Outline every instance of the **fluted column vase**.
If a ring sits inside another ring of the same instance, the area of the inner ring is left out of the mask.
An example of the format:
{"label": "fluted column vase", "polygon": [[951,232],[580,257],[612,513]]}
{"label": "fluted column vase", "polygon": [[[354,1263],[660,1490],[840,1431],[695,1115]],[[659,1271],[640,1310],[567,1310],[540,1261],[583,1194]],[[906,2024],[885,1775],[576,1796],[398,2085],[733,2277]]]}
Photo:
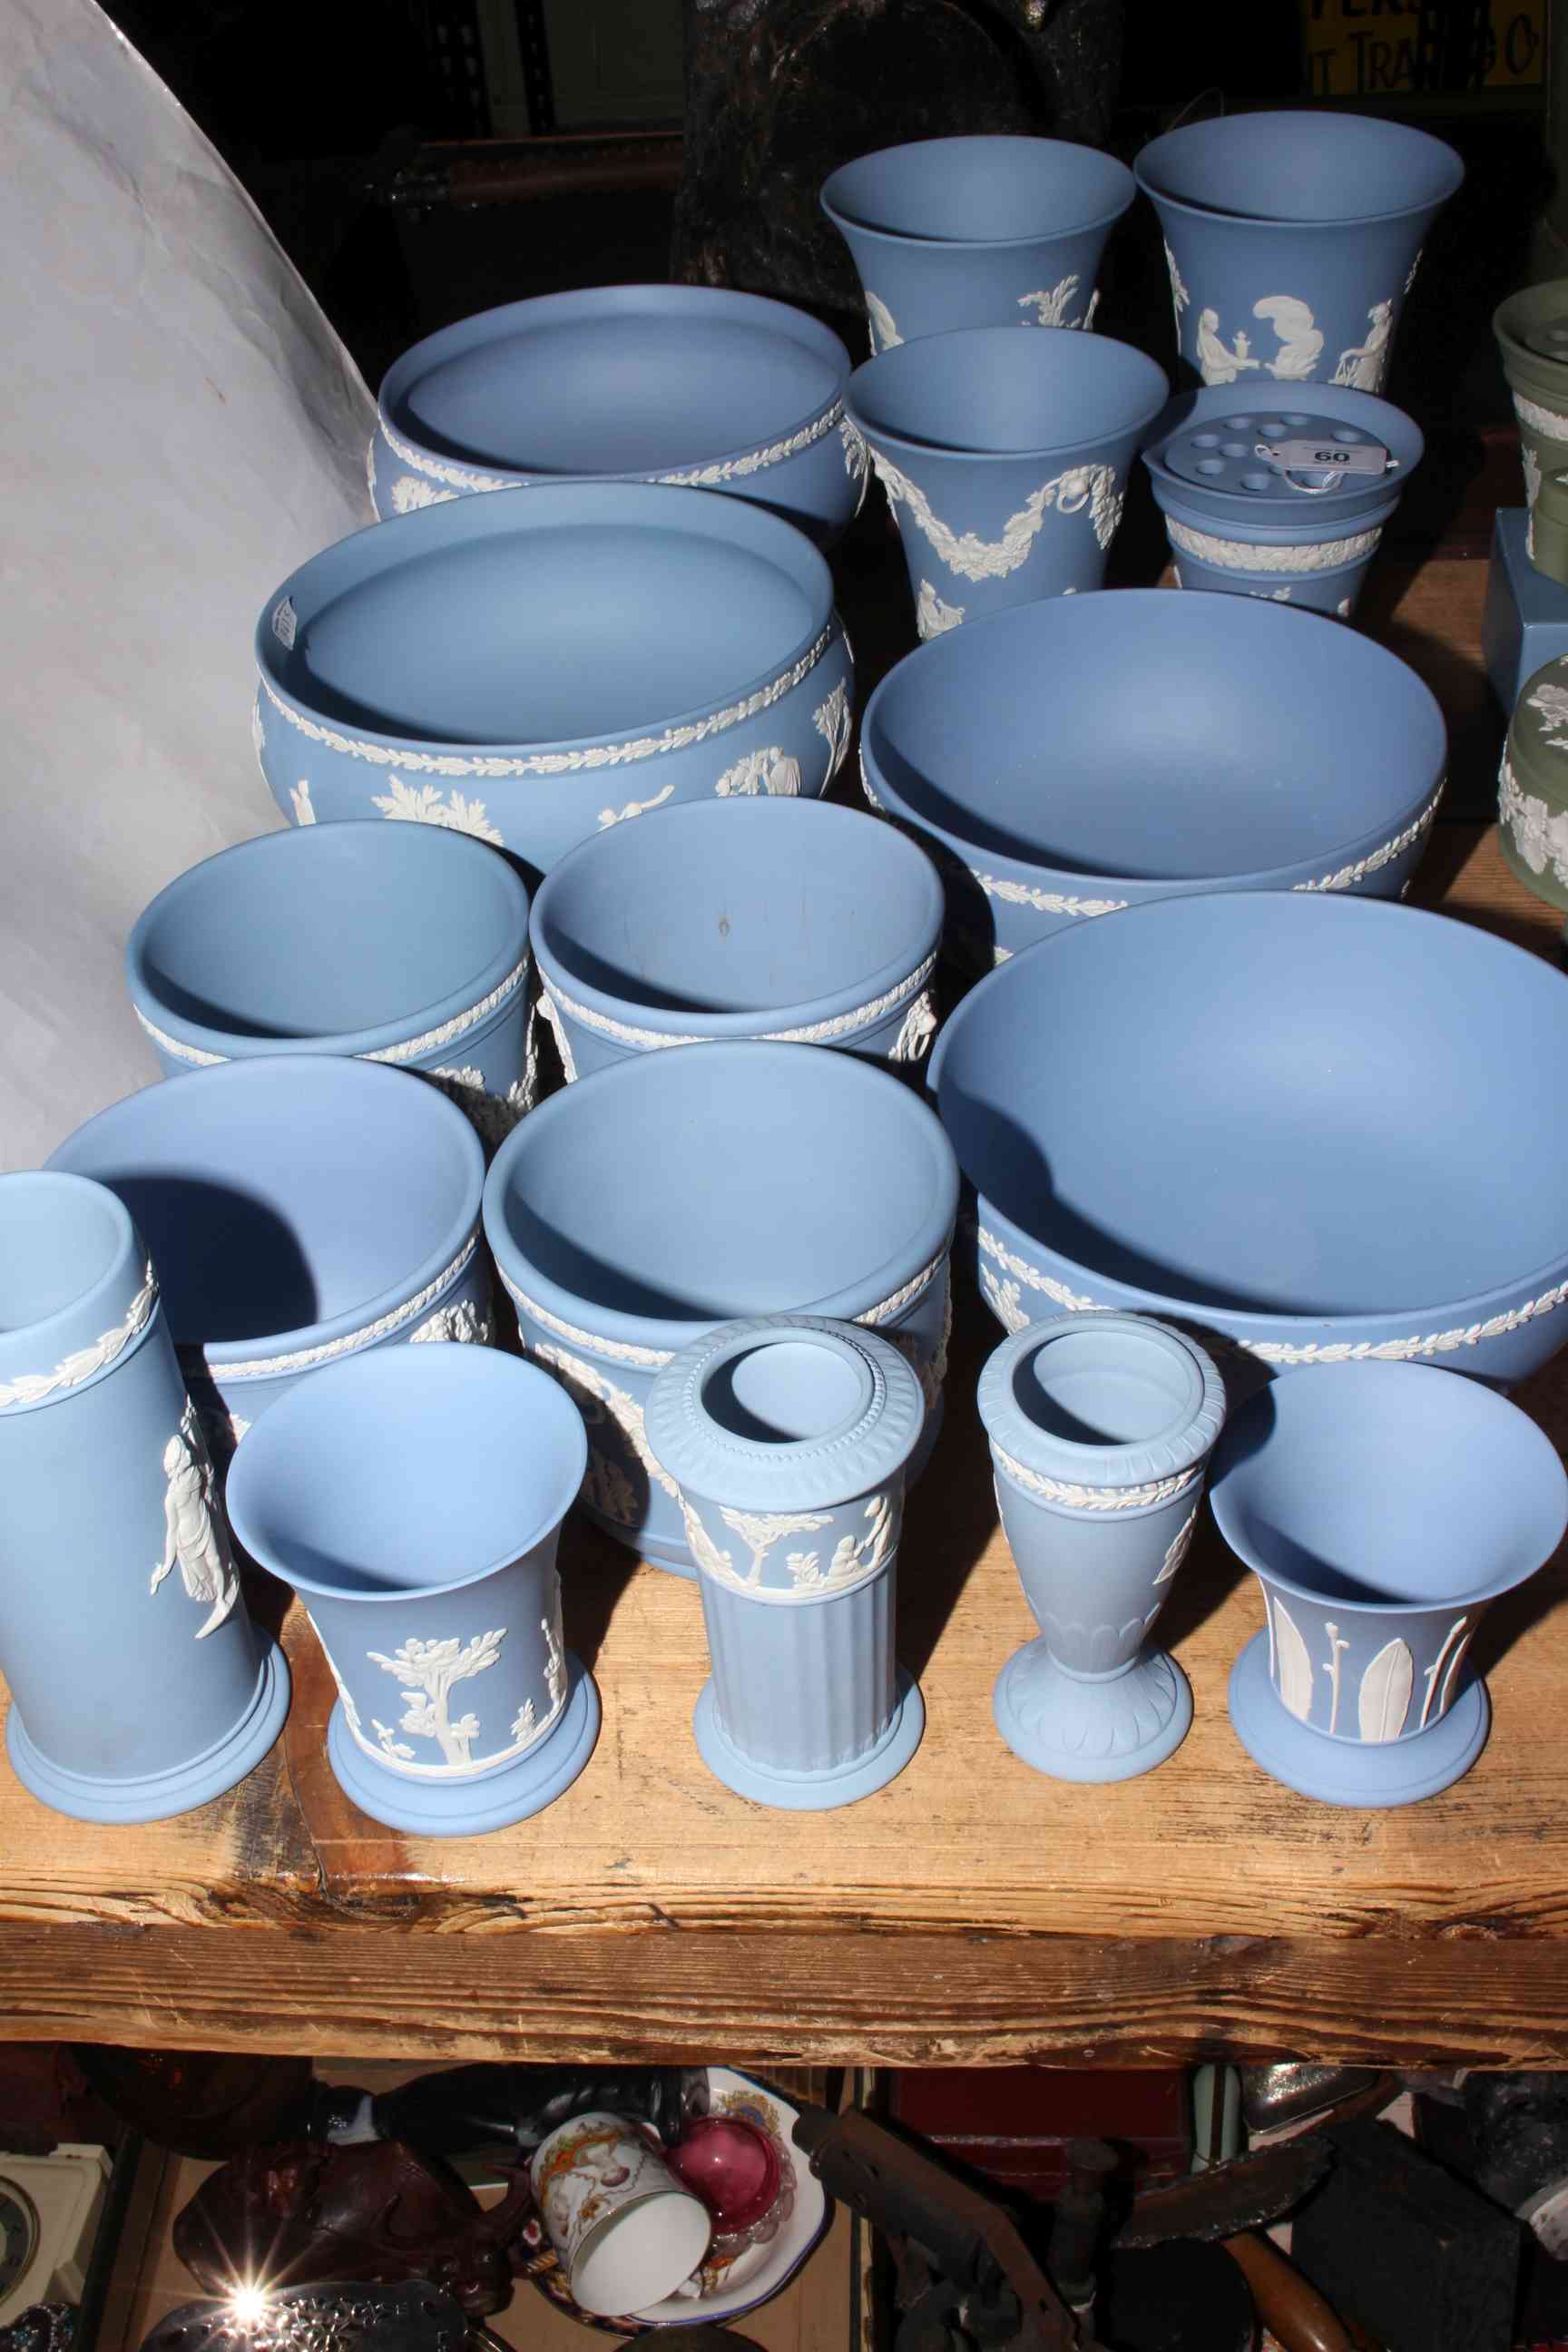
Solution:
{"label": "fluted column vase", "polygon": [[53,1810],[94,1822],[149,1822],[188,1811],[234,1786],[263,1758],[280,1728],[289,1703],[289,1674],[275,1643],[253,1628],[241,1592],[202,1431],[177,1366],[155,1272],[127,1208],[107,1189],[71,1173],[29,1172],[0,1177],[0,1664],[11,1691],[6,1748],[19,1780]]}
{"label": "fluted column vase", "polygon": [[679,1354],[655,1380],[647,1410],[647,1442],[679,1489],[680,1506],[700,1584],[712,1672],[693,1717],[697,1747],[714,1776],[739,1793],[785,1810],[832,1810],[870,1794],[893,1780],[915,1752],[925,1717],[918,1686],[895,1664],[896,1559],[906,1471],[924,1419],[921,1381],[896,1347],[859,1327],[811,1317],[770,1317],[732,1323]]}
{"label": "fluted column vase", "polygon": [[1040,1636],[1010,1658],[994,1686],[994,1716],[1004,1740],[1023,1761],[1052,1778],[1092,1783],[1131,1779],[1156,1768],[1178,1748],[1192,1722],[1192,1692],[1179,1665],[1147,1639],[1192,1540],[1207,1462],[1224,1423],[1225,1394],[1218,1370],[1197,1345],[1164,1325],[1127,1314],[1056,1318],[1015,1333],[988,1360],[979,1382],[978,1407],[989,1436],[1002,1522]]}

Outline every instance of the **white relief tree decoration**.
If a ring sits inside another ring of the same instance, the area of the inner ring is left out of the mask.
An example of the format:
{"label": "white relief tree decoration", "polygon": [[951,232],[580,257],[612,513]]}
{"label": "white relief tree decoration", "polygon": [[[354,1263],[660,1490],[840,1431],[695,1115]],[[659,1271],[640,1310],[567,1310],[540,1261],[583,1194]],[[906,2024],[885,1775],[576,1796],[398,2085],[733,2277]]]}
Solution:
{"label": "white relief tree decoration", "polygon": [[1299,298],[1287,295],[1269,295],[1254,303],[1252,315],[1271,324],[1280,347],[1274,360],[1268,363],[1268,372],[1279,382],[1309,382],[1323,349],[1324,336],[1316,325],[1311,307]]}
{"label": "white relief tree decoration", "polygon": [[654,797],[642,801],[631,801],[617,810],[613,807],[606,807],[598,813],[597,823],[601,830],[635,818],[662,805],[675,791],[673,781]]}
{"label": "white relief tree decoration", "polygon": [[799,763],[777,746],[771,746],[744,754],[721,775],[713,787],[716,797],[771,795],[791,797],[800,794],[802,780]]}
{"label": "white relief tree decoration", "polygon": [[392,1727],[373,1717],[372,1727],[383,1753],[394,1760],[414,1761],[415,1752],[412,1747],[397,1740]]}
{"label": "white relief tree decoration", "polygon": [[391,1657],[370,1651],[365,1654],[405,1687],[405,1714],[400,1728],[405,1734],[435,1740],[447,1765],[468,1766],[470,1760],[471,1742],[479,1731],[479,1717],[471,1712],[454,1721],[450,1713],[450,1694],[454,1685],[482,1672],[497,1661],[505,1628],[473,1635],[465,1645],[455,1637],[429,1642],[411,1637]]}
{"label": "white relief tree decoration", "polygon": [[1179,343],[1182,313],[1190,302],[1189,293],[1182,278],[1174,255],[1167,240],[1163,244],[1170,281],[1175,326]]}
{"label": "white relief tree decoration", "polygon": [[849,703],[847,683],[841,680],[813,714],[813,725],[826,741],[829,751],[829,762],[826,782],[830,783],[837,775],[848,753],[853,730],[853,715]]}
{"label": "white relief tree decoration", "polygon": [[1037,317],[1025,324],[1061,328],[1072,324],[1066,314],[1080,283],[1078,274],[1063,277],[1052,289],[1030,292],[1017,299],[1019,308],[1035,307]]}
{"label": "white relief tree decoration", "polygon": [[897,328],[893,315],[879,296],[868,289],[864,295],[870,331],[872,355],[900,346],[903,340]]}
{"label": "white relief tree decoration", "polygon": [[436,785],[411,786],[405,779],[394,774],[388,776],[389,793],[372,795],[372,803],[388,820],[424,823],[468,834],[500,847],[504,845],[502,833],[489,822],[486,803],[453,790],[448,797]]}
{"label": "white relief tree decoration", "polygon": [[1338,1626],[1331,1622],[1326,1622],[1324,1629],[1331,1645],[1330,1662],[1322,1669],[1330,1679],[1331,1695],[1329,1729],[1331,1736],[1336,1732],[1342,1685],[1342,1655],[1350,1646],[1349,1640],[1340,1637]]}
{"label": "white relief tree decoration", "polygon": [[742,1537],[752,1554],[750,1568],[743,1575],[729,1580],[746,1587],[754,1587],[761,1582],[762,1570],[775,1543],[793,1534],[816,1532],[830,1524],[831,1514],[805,1512],[790,1514],[751,1514],[724,1506],[720,1514],[726,1527]]}
{"label": "white relief tree decoration", "polygon": [[295,823],[301,827],[314,824],[317,821],[311,799],[311,788],[308,779],[301,779],[290,791],[290,799]]}
{"label": "white relief tree decoration", "polygon": [[510,1727],[510,1736],[515,1746],[521,1747],[531,1743],[534,1736],[535,1710],[531,1696],[520,1708]]}
{"label": "white relief tree decoration", "polygon": [[1358,1728],[1363,1741],[1381,1744],[1399,1738],[1406,1720],[1413,1689],[1414,1667],[1412,1653],[1405,1642],[1396,1637],[1385,1643],[1363,1672],[1358,1696]]}
{"label": "white relief tree decoration", "polygon": [[948,603],[940,596],[931,583],[922,579],[917,601],[917,629],[922,642],[959,626],[964,621],[966,609],[963,605]]}
{"label": "white relief tree decoration", "polygon": [[188,1598],[211,1604],[209,1614],[194,1637],[201,1641],[226,1621],[239,1597],[239,1585],[216,1497],[216,1477],[195,1405],[187,1398],[178,1429],[165,1445],[162,1465],[165,1479],[165,1540],[163,1557],[152,1571],[149,1591],[153,1594],[177,1563]]}

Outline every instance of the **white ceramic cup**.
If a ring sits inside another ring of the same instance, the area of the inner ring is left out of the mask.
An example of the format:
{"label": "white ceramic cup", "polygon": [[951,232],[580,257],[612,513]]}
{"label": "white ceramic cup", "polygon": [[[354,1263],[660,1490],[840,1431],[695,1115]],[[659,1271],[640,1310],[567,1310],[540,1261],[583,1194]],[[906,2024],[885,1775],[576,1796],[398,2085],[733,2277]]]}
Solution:
{"label": "white ceramic cup", "polygon": [[591,2112],[563,2123],[541,2144],[529,2168],[536,2201],[575,2302],[584,2312],[611,2318],[637,2311],[673,2294],[702,2262],[710,2240],[712,2223],[707,2209],[675,2180],[651,2142],[634,2123],[608,2112]]}

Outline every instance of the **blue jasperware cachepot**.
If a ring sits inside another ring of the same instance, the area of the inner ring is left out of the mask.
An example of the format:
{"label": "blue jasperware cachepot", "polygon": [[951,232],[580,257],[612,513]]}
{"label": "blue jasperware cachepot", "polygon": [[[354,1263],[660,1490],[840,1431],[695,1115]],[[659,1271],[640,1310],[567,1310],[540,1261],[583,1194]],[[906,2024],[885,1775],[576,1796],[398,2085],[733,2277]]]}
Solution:
{"label": "blue jasperware cachepot", "polygon": [[337,543],[305,563],[269,599],[258,626],[256,730],[261,766],[279,808],[297,824],[357,818],[417,821],[464,833],[511,852],[535,880],[578,841],[674,802],[711,796],[820,794],[844,761],[853,726],[853,669],[826,561],[796,529],[742,499],[644,485],[576,484],[531,488],[524,497],[465,499],[394,519]]}
{"label": "blue jasperware cachepot", "polygon": [[869,699],[861,730],[861,761],[868,798],[931,847],[947,883],[949,942],[970,965],[986,968],[1066,928],[1166,897],[1239,890],[1399,896],[1419,861],[1443,790],[1447,730],[1432,692],[1397,656],[1332,623],[1231,596],[1219,603],[1158,591],[1123,590],[1023,606],[920,647],[892,669]]}
{"label": "blue jasperware cachepot", "polygon": [[724,491],[765,505],[827,546],[839,536],[865,495],[866,455],[844,420],[843,393],[851,361],[837,336],[806,314],[777,300],[710,286],[635,285],[583,289],[509,304],[444,327],[400,357],[383,381],[368,468],[373,502],[381,518],[478,493],[572,480],[638,480]]}
{"label": "blue jasperware cachepot", "polygon": [[859,812],[817,802],[749,800],[671,808],[633,833],[620,827],[573,851],[542,885],[531,924],[544,1013],[553,1026],[569,1081],[645,1051],[706,1041],[752,1038],[824,1045],[907,1066],[922,1060],[937,1024],[931,982],[942,923],[942,889],[929,858],[904,836]]}
{"label": "blue jasperware cachepot", "polygon": [[[1181,395],[1160,420],[1142,457],[1166,523],[1178,587],[1246,594],[1351,617],[1377,544],[1424,450],[1423,436],[1414,421],[1386,401],[1344,388],[1315,386],[1294,405],[1259,405],[1259,394],[1217,386]],[[1278,465],[1266,453],[1272,450],[1317,458],[1318,464]]]}
{"label": "blue jasperware cachepot", "polygon": [[928,1399],[927,1446],[938,1429],[949,1313],[948,1256],[957,1204],[958,1168],[935,1116],[912,1087],[858,1056],[796,1044],[706,1043],[637,1055],[555,1095],[516,1129],[495,1160],[485,1192],[484,1226],[529,1355],[561,1377],[587,1420],[591,1457],[583,1501],[602,1528],[658,1564],[692,1572],[677,1485],[649,1452],[644,1418],[653,1377],[680,1350],[737,1316],[809,1312],[881,1329],[910,1358]]}
{"label": "blue jasperware cachepot", "polygon": [[1187,124],[1152,141],[1135,159],[1135,177],[1158,213],[1170,273],[1179,356],[1205,384],[1333,383],[1373,394],[1381,389],[1405,294],[1413,281],[1426,234],[1463,178],[1461,159],[1444,142],[1403,123],[1316,110],[1242,114]]}
{"label": "blue jasperware cachepot", "polygon": [[1341,1805],[1381,1807],[1413,1802],[1458,1780],[1479,1754],[1491,1719],[1486,1687],[1467,1665],[1473,1636],[1489,1602],[1525,1581],[1555,1550],[1568,1524],[1568,1478],[1555,1447],[1521,1410],[1476,1383],[1411,1363],[1356,1363],[1333,1381],[1275,1382],[1239,1412],[1216,1454],[1211,1501],[1222,1535],[1260,1580],[1268,1625],[1243,1650],[1229,1682],[1232,1722],[1244,1746],[1267,1772],[1301,1792]]}
{"label": "blue jasperware cachepot", "polygon": [[929,1073],[942,1120],[978,1197],[979,1280],[989,1304],[1009,1330],[1061,1312],[1151,1311],[1275,1372],[1372,1359],[1431,1362],[1505,1387],[1538,1368],[1568,1339],[1567,1097],[1541,1079],[1568,1051],[1568,982],[1541,959],[1451,919],[1347,896],[1280,893],[1165,899],[1057,933],[979,983],[943,1026]]}
{"label": "blue jasperware cachepot", "polygon": [[443,1345],[360,1355],[322,1372],[279,1405],[236,1459],[227,1485],[235,1530],[251,1555],[300,1592],[339,1688],[327,1736],[332,1772],[357,1804],[390,1827],[429,1834],[459,1835],[496,1828],[539,1811],[578,1776],[590,1756],[600,1717],[594,1684],[564,1645],[556,1553],[561,1525],[581,1483],[587,1450],[580,1415],[554,1381],[499,1350]]}
{"label": "blue jasperware cachepot", "polygon": [[1027,600],[1098,588],[1122,510],[1130,468],[1148,426],[1166,403],[1169,388],[1162,372],[1145,355],[1110,339],[1054,331],[1022,335],[1000,327],[939,334],[882,353],[854,371],[846,399],[849,415],[866,440],[899,526],[922,638],[939,635],[970,618]]}
{"label": "blue jasperware cachepot", "polygon": [[394,1341],[489,1339],[489,1272],[479,1232],[485,1155],[470,1123],[442,1093],[404,1072],[360,1060],[314,1055],[247,1059],[193,1071],[126,1097],[82,1125],[53,1153],[48,1166],[93,1177],[121,1197],[149,1241],[187,1384],[220,1451],[240,1439],[260,1413],[304,1375],[342,1357]]}
{"label": "blue jasperware cachepot", "polygon": [[881,150],[840,166],[822,187],[822,206],[849,247],[864,291],[873,352],[949,330],[990,325],[1087,328],[1092,323],[1100,259],[1110,230],[1133,202],[1137,185],[1125,164],[1097,150],[1062,141],[1005,134],[929,139]]}
{"label": "blue jasperware cachepot", "polygon": [[127,1210],[113,1192],[74,1174],[45,1171],[0,1176],[0,1660],[11,1695],[6,1747],[20,1780],[55,1811],[94,1822],[147,1822],[186,1811],[234,1786],[266,1755],[288,1711],[289,1679],[278,1645],[253,1626],[242,1595],[205,1439],[177,1367],[158,1275]]}
{"label": "blue jasperware cachepot", "polygon": [[655,1456],[674,1479],[701,1591],[712,1673],[693,1717],[698,1748],[717,1778],[741,1794],[785,1810],[831,1810],[882,1789],[910,1759],[924,1727],[923,1700],[895,1658],[896,1570],[907,1468],[921,1439],[924,1410],[921,1383],[899,1348],[873,1332],[827,1318],[787,1316],[736,1321],[680,1352],[656,1377],[647,1408],[647,1434]]}
{"label": "blue jasperware cachepot", "polygon": [[177,877],[153,900],[132,929],[126,957],[132,1004],[166,1074],[282,1051],[355,1056],[416,1071],[452,1096],[487,1142],[497,1143],[534,1099],[527,891],[506,859],[482,844],[431,826],[390,826],[366,822],[273,833],[219,853]]}

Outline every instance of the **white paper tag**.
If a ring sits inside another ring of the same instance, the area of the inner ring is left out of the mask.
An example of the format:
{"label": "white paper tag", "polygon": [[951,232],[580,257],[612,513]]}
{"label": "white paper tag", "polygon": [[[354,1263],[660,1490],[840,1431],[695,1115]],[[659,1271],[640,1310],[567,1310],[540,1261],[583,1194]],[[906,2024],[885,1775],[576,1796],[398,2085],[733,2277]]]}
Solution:
{"label": "white paper tag", "polygon": [[1384,445],[1368,442],[1352,443],[1291,439],[1273,444],[1259,442],[1255,454],[1286,472],[1313,471],[1327,468],[1355,474],[1380,475],[1388,469],[1389,455]]}

